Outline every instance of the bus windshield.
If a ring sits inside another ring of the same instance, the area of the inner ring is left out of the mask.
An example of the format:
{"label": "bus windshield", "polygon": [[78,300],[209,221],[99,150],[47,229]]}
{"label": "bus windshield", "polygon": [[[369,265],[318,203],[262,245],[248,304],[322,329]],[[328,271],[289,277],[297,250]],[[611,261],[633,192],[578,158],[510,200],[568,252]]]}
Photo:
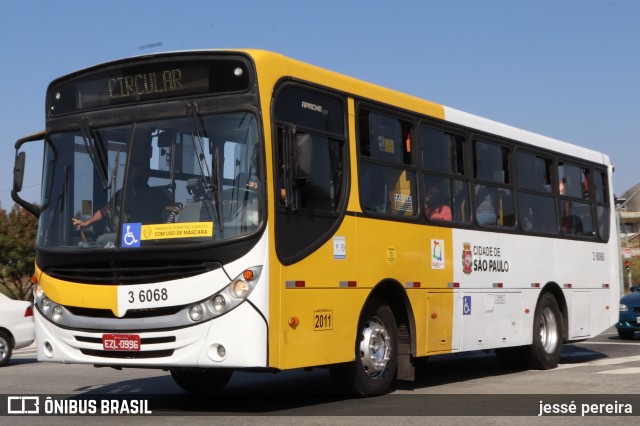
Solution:
{"label": "bus windshield", "polygon": [[37,246],[53,249],[132,249],[157,245],[218,242],[249,234],[257,229],[262,220],[263,198],[258,191],[265,188],[261,167],[262,161],[255,115],[249,112],[239,112],[202,116],[193,111],[185,117],[158,121],[140,122],[111,127],[94,127],[87,121],[76,131],[51,134],[45,150],[43,193],[43,211],[40,217]]}

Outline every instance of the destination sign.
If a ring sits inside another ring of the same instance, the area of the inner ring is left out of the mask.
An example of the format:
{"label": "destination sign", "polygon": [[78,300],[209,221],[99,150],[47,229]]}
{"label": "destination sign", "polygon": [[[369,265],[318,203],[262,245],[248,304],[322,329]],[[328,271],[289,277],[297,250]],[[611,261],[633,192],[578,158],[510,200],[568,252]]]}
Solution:
{"label": "destination sign", "polygon": [[99,70],[95,69],[87,73],[57,80],[49,87],[47,101],[49,116],[57,116],[70,113],[119,105],[197,95],[243,92],[249,90],[251,81],[248,62],[237,58],[218,58],[220,59],[168,61],[148,61],[143,63],[129,64]]}

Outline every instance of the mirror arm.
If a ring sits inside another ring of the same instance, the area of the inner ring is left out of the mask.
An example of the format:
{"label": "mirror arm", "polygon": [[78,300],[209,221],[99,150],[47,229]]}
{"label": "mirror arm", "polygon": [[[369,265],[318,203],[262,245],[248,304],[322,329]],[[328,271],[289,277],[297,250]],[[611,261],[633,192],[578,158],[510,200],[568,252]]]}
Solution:
{"label": "mirror arm", "polygon": [[18,194],[22,189],[26,156],[26,152],[19,152],[19,149],[26,143],[42,140],[46,139],[46,131],[42,131],[20,139],[15,144],[16,155],[14,162],[14,180],[11,195],[12,200],[38,218],[41,212],[40,207],[21,198]]}

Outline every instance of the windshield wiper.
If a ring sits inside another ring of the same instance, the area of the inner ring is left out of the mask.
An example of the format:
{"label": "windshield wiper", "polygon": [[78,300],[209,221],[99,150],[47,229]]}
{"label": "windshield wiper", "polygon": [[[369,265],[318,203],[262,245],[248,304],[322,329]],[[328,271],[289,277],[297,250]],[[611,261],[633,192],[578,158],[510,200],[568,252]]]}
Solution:
{"label": "windshield wiper", "polygon": [[103,189],[109,189],[109,183],[107,179],[107,166],[106,155],[101,150],[96,141],[97,138],[92,137],[91,130],[88,117],[84,117],[80,122],[81,134],[88,154],[99,176]]}
{"label": "windshield wiper", "polygon": [[[203,134],[207,136],[199,114],[197,104],[189,102],[186,107],[186,112],[191,128],[191,137],[200,172],[203,179],[203,184],[206,191],[212,191],[214,196],[215,212],[219,230],[223,232],[222,216],[220,200],[221,197],[220,192],[221,188],[220,183],[219,168],[219,161],[218,148],[214,149],[212,162],[213,174],[211,171],[205,157],[204,150]],[[209,210],[208,204],[205,203],[207,210]],[[202,134],[199,128],[203,129]],[[211,217],[211,212],[208,212]]]}

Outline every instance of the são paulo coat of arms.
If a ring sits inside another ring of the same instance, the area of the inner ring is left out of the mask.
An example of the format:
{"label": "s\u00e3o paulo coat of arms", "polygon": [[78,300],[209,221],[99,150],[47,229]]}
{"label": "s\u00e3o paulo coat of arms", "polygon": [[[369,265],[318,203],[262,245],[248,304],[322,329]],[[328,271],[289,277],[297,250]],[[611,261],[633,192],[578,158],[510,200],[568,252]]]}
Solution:
{"label": "s\u00e3o paulo coat of arms", "polygon": [[469,242],[465,242],[464,244],[463,242],[462,262],[463,270],[464,274],[468,275],[471,274],[472,270],[472,258],[471,245]]}

